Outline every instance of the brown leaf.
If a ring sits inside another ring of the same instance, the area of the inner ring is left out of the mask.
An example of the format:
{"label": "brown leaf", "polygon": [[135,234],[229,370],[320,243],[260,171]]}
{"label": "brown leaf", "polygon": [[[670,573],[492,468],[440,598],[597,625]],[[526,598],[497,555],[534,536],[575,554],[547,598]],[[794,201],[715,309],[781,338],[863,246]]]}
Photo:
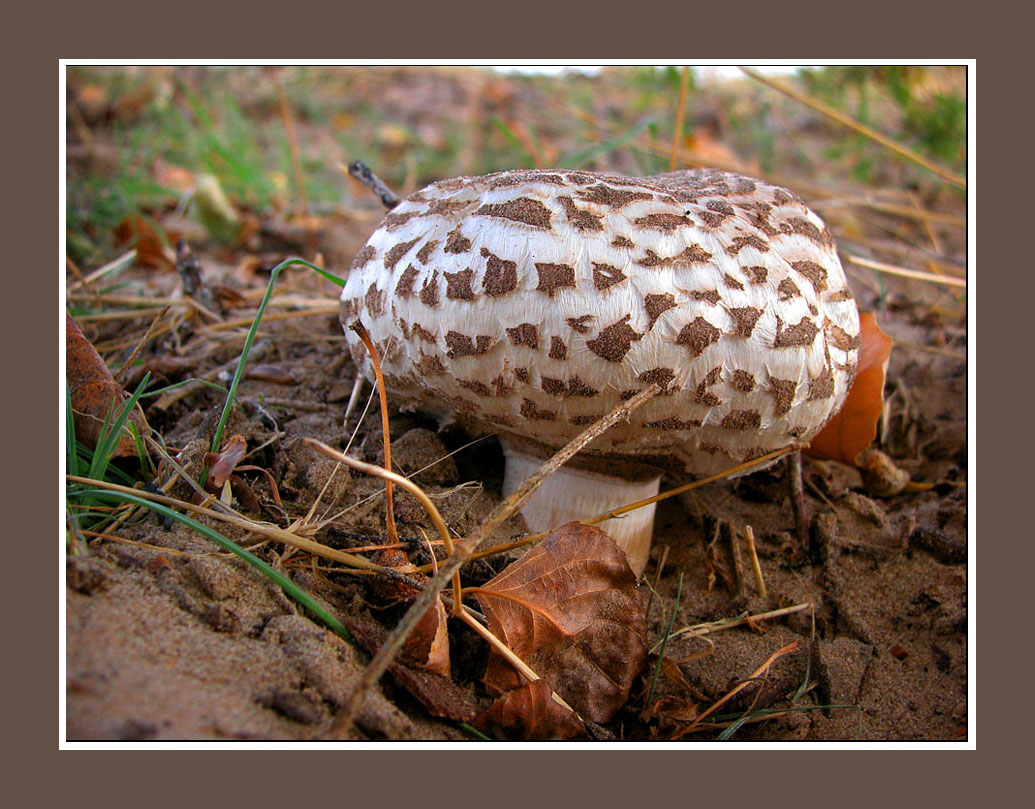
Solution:
{"label": "brown leaf", "polygon": [[[557,529],[484,586],[472,589],[488,620],[490,630],[535,671],[574,709],[593,722],[608,722],[627,700],[632,685],[646,659],[646,618],[625,554],[606,533],[596,528],[571,521]],[[496,652],[491,653],[484,681],[490,693],[499,694],[519,687],[522,682],[510,665]]]}
{"label": "brown leaf", "polygon": [[492,705],[472,722],[473,726],[487,735],[499,739],[529,741],[586,739],[590,738],[583,724],[573,713],[562,706],[552,698],[550,685],[540,679],[509,691],[494,701]]}
{"label": "brown leaf", "polygon": [[860,314],[860,348],[856,378],[840,411],[833,416],[804,452],[813,457],[854,465],[858,456],[876,437],[876,426],[883,407],[883,392],[886,373],[893,341],[880,330],[872,313]]}
{"label": "brown leaf", "polygon": [[[66,378],[73,413],[76,439],[92,449],[96,447],[102,428],[113,412],[128,398],[125,392],[114,380],[108,368],[89,341],[85,337],[70,314],[66,310]],[[137,454],[136,445],[131,433],[125,427],[113,454],[118,457],[132,457]],[[147,422],[137,407],[128,417],[138,428],[141,435],[147,433]]]}
{"label": "brown leaf", "polygon": [[[457,686],[450,678],[426,671],[417,671],[399,662],[390,664],[387,670],[390,676],[420,702],[431,715],[452,720],[470,722],[478,714],[479,706],[468,691]],[[346,626],[355,639],[371,656],[375,655],[384,641],[384,632],[354,620],[345,619]]]}
{"label": "brown leaf", "polygon": [[274,364],[258,364],[246,372],[245,377],[250,380],[265,381],[282,385],[294,385],[298,384],[298,379],[288,370]]}
{"label": "brown leaf", "polygon": [[247,441],[242,435],[234,435],[224,445],[219,453],[206,453],[204,461],[205,465],[209,467],[209,473],[204,486],[210,493],[217,494],[222,491],[224,485],[233,473],[236,466],[244,457],[247,451]]}
{"label": "brown leaf", "polygon": [[[409,658],[417,665],[429,671],[448,677],[451,673],[448,638],[447,613],[441,601],[436,601],[423,615],[408,637],[403,648]],[[407,584],[392,580],[378,580],[374,590],[380,597],[390,602],[412,601],[419,591]],[[377,564],[388,567],[403,567],[412,564],[406,551],[396,548],[379,549],[372,560]]]}
{"label": "brown leaf", "polygon": [[423,669],[449,678],[451,672],[446,610],[441,600],[436,600],[434,604],[426,611],[404,644],[404,651]]}
{"label": "brown leaf", "polygon": [[115,237],[122,246],[136,248],[136,262],[142,266],[151,268],[172,270],[175,265],[170,252],[166,247],[167,239],[163,239],[160,226],[153,224],[141,216],[131,216],[122,220],[115,228]]}

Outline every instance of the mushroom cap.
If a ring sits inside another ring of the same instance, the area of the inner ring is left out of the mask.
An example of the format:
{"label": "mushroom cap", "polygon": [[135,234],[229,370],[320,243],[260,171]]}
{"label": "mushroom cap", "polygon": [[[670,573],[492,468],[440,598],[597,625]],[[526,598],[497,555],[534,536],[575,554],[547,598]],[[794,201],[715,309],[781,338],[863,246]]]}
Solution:
{"label": "mushroom cap", "polygon": [[805,445],[841,406],[855,375],[859,342],[858,312],[833,243],[821,220],[789,191],[760,181],[716,170],[679,171],[642,179],[579,171],[517,170],[437,182],[405,198],[387,215],[354,260],[341,295],[341,317],[354,361],[372,377],[370,360],[349,325],[359,318],[379,349],[386,385],[398,405],[456,419],[473,432],[495,432],[543,457],[652,382],[663,391],[580,453],[601,463],[630,461],[703,476],[789,445]]}

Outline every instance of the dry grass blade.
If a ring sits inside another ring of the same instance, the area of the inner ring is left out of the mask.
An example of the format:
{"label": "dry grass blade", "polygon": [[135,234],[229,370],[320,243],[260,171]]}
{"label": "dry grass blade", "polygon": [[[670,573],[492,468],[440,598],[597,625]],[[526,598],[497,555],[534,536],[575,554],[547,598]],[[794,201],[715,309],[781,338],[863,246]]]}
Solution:
{"label": "dry grass blade", "polygon": [[[455,552],[455,546],[446,523],[431,499],[422,488],[407,478],[390,470],[352,458],[315,439],[305,438],[304,440],[311,448],[329,458],[371,476],[379,477],[387,482],[393,482],[413,495],[419,500],[431,519],[450,556]],[[455,611],[459,611],[461,589],[458,571],[453,578],[455,601]],[[398,537],[394,536],[390,544],[398,542]]]}
{"label": "dry grass blade", "polygon": [[714,713],[723,705],[752,683],[765,676],[774,662],[779,658],[798,649],[798,642],[794,641],[775,652],[757,669],[752,674],[697,717],[692,723],[673,736],[672,740],[678,739],[685,735],[694,731],[704,719]]}
{"label": "dry grass blade", "polygon": [[680,87],[677,109],[677,117],[673,133],[669,163],[669,171],[674,171],[677,167],[679,152],[679,145],[682,141],[686,106],[689,91],[690,75],[690,66],[684,66],[681,74]]}
{"label": "dry grass blade", "polygon": [[[734,474],[769,463],[790,452],[794,449],[790,447],[777,450],[752,460],[729,468],[717,474],[696,480],[682,486],[660,493],[654,497],[643,499],[614,510],[601,513],[578,521],[587,525],[595,525],[609,519],[620,516],[634,510],[678,495],[694,489],[726,478]],[[541,532],[527,535],[512,542],[499,544],[482,552],[472,553],[471,559],[476,559],[515,549],[543,539],[549,532]],[[421,566],[417,569],[427,573],[428,566]],[[499,511],[508,505],[509,500],[495,510]],[[520,492],[520,489],[509,499],[513,500]]]}
{"label": "dry grass blade", "polygon": [[737,616],[685,627],[678,630],[669,635],[669,640],[684,636],[700,637],[747,624],[756,624],[760,622],[796,613],[808,609],[814,606],[809,602],[795,605],[757,614],[744,613]]}
{"label": "dry grass blade", "polygon": [[748,525],[745,529],[745,539],[752,567],[753,574],[755,579],[757,593],[763,599],[767,597],[767,591],[758,556],[756,547],[754,534],[752,526]]}
{"label": "dry grass blade", "polygon": [[967,288],[967,279],[951,277],[939,274],[903,268],[867,259],[850,254],[846,256],[851,263],[883,273],[954,287]]}
{"label": "dry grass blade", "polygon": [[310,539],[272,525],[255,522],[233,514],[224,513],[205,507],[141,490],[79,476],[66,475],[66,481],[128,494],[168,506],[181,508],[214,519],[231,524],[251,532],[315,555],[359,569],[396,577],[401,570],[382,567],[364,558],[330,548]]}
{"label": "dry grass blade", "polygon": [[165,305],[151,323],[146,332],[137,344],[131,353],[113,377],[116,382],[125,374],[135,361],[143,349],[147,344],[155,335],[159,325],[170,309],[170,305]]}
{"label": "dry grass blade", "polygon": [[[387,394],[384,383],[380,360],[375,346],[368,332],[361,322],[357,320],[351,324],[349,328],[356,333],[368,352],[374,369],[376,386],[379,394],[384,458],[384,468],[390,471],[392,467]],[[385,477],[386,527],[389,543],[397,543],[398,535],[394,515],[394,508],[392,486],[390,477]]]}
{"label": "dry grass blade", "polygon": [[928,160],[921,155],[875,130],[856,121],[849,116],[777,80],[771,79],[747,67],[740,67],[742,71],[755,80],[815,110],[821,114],[871,139],[899,155],[919,165],[943,179],[966,190],[966,178]]}

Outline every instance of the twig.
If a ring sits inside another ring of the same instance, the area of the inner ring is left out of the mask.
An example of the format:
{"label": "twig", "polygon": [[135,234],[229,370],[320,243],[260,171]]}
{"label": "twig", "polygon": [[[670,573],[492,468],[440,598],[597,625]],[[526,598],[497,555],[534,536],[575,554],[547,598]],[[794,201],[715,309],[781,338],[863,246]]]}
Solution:
{"label": "twig", "polygon": [[755,544],[754,532],[752,526],[749,525],[745,527],[745,538],[755,580],[757,592],[760,597],[764,599],[767,597],[767,591],[760,565]]}
{"label": "twig", "polygon": [[362,161],[354,160],[349,165],[347,169],[341,169],[346,173],[363,184],[376,194],[386,209],[393,209],[400,201],[400,197],[394,192],[367,166]]}
{"label": "twig", "polygon": [[741,70],[755,80],[815,110],[825,116],[871,139],[901,156],[919,165],[943,179],[966,190],[967,184],[965,178],[928,160],[919,154],[875,130],[856,121],[849,116],[779,81],[764,76],[756,71],[742,66]]}

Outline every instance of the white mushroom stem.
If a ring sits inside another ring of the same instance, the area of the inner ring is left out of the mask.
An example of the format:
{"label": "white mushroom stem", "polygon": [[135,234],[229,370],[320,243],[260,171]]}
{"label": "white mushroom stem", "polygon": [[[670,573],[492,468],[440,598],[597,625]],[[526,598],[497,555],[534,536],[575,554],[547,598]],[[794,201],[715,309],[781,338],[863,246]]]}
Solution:
{"label": "white mushroom stem", "polygon": [[[661,475],[631,480],[564,465],[546,479],[522,507],[521,513],[529,530],[535,532],[548,531],[572,520],[585,519],[658,494]],[[655,504],[650,504],[617,518],[609,519],[599,524],[599,528],[609,534],[624,551],[634,574],[639,577],[644,570],[649,556],[653,527]],[[504,497],[509,496],[543,464],[543,460],[503,441],[506,460],[503,488]]]}

